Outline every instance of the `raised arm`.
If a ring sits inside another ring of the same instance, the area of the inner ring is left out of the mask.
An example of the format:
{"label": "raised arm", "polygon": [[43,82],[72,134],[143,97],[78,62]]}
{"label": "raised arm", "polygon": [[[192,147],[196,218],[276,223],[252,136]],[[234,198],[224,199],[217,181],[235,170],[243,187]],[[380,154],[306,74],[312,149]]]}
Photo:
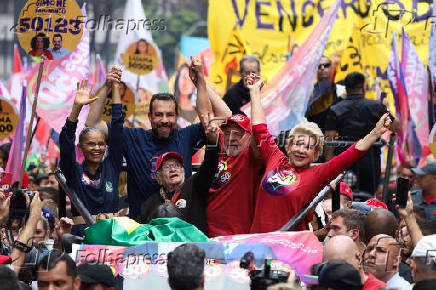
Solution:
{"label": "raised arm", "polygon": [[88,116],[86,122],[86,127],[93,127],[101,129],[107,136],[108,130],[106,123],[102,120],[102,116],[107,96],[109,92],[112,87],[112,82],[116,81],[119,82],[121,78],[121,70],[118,66],[114,66],[109,70],[105,84],[97,91],[96,96],[98,99],[90,108]]}
{"label": "raised arm", "polygon": [[[20,242],[28,247],[32,247],[32,243],[39,216],[41,215],[41,201],[39,197],[39,193],[36,192],[29,206],[29,215],[27,220],[24,226],[20,231],[16,241]],[[12,263],[14,270],[18,275],[23,264],[25,260],[26,253],[25,253],[17,247],[13,247],[11,255]],[[27,203],[30,199],[26,196]]]}
{"label": "raised arm", "polygon": [[373,130],[362,139],[358,141],[355,148],[362,151],[366,151],[370,149],[373,144],[390,128],[392,122],[389,116],[389,113],[385,113],[380,119],[377,123]]}
{"label": "raised arm", "polygon": [[90,96],[90,89],[88,89],[88,80],[83,80],[79,83],[77,83],[77,90],[72,110],[68,118],[69,121],[73,122],[77,122],[78,120],[79,115],[84,105],[87,105],[92,103],[100,99],[98,96],[96,96],[92,98]]}
{"label": "raised arm", "polygon": [[[397,205],[396,204],[396,208],[400,215],[402,219],[404,219],[410,235],[411,237],[413,248],[414,248],[419,241],[420,241],[423,236],[422,232],[420,229],[415,216],[413,209],[414,205],[409,190],[408,194],[408,198],[407,203],[405,208],[401,208]],[[393,201],[395,204],[395,199],[396,197],[394,193],[394,195]]]}
{"label": "raised arm", "polygon": [[247,81],[247,87],[250,91],[251,103],[251,121],[253,126],[259,124],[266,124],[266,119],[264,111],[262,107],[261,100],[261,89],[263,86],[263,81],[260,77],[255,74],[251,73],[247,78],[246,83]]}
{"label": "raised arm", "polygon": [[112,84],[112,113],[111,128],[109,142],[109,154],[112,165],[116,172],[121,172],[122,168],[123,149],[122,151],[123,140],[122,137],[124,118],[122,110],[122,106],[121,97],[119,91],[119,82],[114,81]]}
{"label": "raised arm", "polygon": [[77,127],[77,123],[79,115],[83,106],[91,103],[97,100],[99,97],[90,98],[90,91],[88,88],[88,80],[83,80],[79,83],[77,83],[77,90],[72,110],[64,126],[61,131],[59,139],[60,151],[60,167],[68,181],[72,179],[74,175],[74,163],[76,162],[75,147],[75,135]]}
{"label": "raised arm", "polygon": [[220,149],[218,140],[219,136],[219,128],[216,122],[211,118],[211,114],[207,115],[208,116],[203,115],[199,116],[202,123],[208,140],[204,159],[197,173],[194,175],[196,187],[198,187],[200,192],[208,195],[210,187],[215,177],[215,173],[217,169],[219,156],[219,149]]}
{"label": "raised arm", "polygon": [[216,117],[225,118],[232,116],[232,112],[224,101],[213,89],[208,86],[207,85],[207,90],[209,94],[209,99],[212,105],[213,111]]}
{"label": "raised arm", "polygon": [[190,76],[194,84],[197,88],[197,98],[196,102],[197,112],[199,116],[208,114],[213,113],[215,117],[227,118],[232,115],[231,111],[225,103],[211,88],[207,86],[206,81],[204,75],[204,67],[202,62],[199,58],[191,57]]}

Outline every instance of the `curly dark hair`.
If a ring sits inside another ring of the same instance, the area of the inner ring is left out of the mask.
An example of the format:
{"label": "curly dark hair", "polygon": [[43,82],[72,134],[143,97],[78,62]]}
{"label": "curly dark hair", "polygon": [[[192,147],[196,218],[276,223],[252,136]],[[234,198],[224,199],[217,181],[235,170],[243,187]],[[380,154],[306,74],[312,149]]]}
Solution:
{"label": "curly dark hair", "polygon": [[44,44],[44,48],[43,49],[45,50],[49,48],[50,42],[49,38],[43,33],[39,33],[34,37],[32,38],[31,42],[31,46],[32,50],[36,50],[37,49],[36,45],[37,39],[38,37],[42,37],[43,39]]}
{"label": "curly dark hair", "polygon": [[140,54],[139,49],[139,43],[141,42],[145,42],[146,46],[146,54],[148,54],[149,50],[149,46],[148,42],[144,39],[139,39],[137,42],[136,48],[135,50],[135,54]]}

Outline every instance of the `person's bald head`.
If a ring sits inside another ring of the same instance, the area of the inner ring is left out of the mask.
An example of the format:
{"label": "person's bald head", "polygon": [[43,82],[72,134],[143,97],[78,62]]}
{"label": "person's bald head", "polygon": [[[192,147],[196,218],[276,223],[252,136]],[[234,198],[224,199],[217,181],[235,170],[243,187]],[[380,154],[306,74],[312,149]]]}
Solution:
{"label": "person's bald head", "polygon": [[375,209],[369,213],[366,219],[365,224],[365,243],[368,244],[372,237],[381,234],[385,234],[389,236],[395,236],[395,233],[398,228],[398,223],[393,213],[385,209]]}
{"label": "person's bald head", "polygon": [[326,263],[332,260],[336,260],[343,261],[354,266],[356,269],[360,270],[360,254],[357,246],[354,242],[353,239],[348,236],[338,235],[340,236],[335,236],[328,240],[325,244],[323,250],[323,262]]}

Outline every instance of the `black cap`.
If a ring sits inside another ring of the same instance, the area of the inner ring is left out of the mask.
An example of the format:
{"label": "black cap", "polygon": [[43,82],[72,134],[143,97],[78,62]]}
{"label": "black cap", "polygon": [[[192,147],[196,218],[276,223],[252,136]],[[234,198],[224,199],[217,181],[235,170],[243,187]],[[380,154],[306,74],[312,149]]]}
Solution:
{"label": "black cap", "polygon": [[84,263],[78,266],[77,270],[77,274],[84,283],[100,283],[108,287],[115,287],[115,280],[111,269],[108,265],[97,262],[93,262],[91,263]]}
{"label": "black cap", "polygon": [[362,289],[363,286],[361,280],[360,274],[358,270],[351,265],[345,262],[341,261],[332,260],[327,264],[322,269],[318,278],[320,286],[328,287],[336,290],[343,289],[351,290],[352,289]]}

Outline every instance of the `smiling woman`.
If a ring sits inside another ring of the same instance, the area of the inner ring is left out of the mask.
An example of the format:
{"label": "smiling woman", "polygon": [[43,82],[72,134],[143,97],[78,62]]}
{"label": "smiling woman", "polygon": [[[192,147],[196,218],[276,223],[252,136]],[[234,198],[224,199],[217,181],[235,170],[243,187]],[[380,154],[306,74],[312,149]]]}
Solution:
{"label": "smiling woman", "polygon": [[[108,217],[116,216],[119,208],[118,189],[118,178],[122,168],[122,135],[123,117],[121,99],[118,87],[120,83],[112,82],[113,99],[112,106],[112,124],[110,132],[109,153],[105,160],[106,146],[105,134],[100,129],[88,127],[82,130],[79,136],[79,142],[78,147],[84,156],[84,160],[81,164],[76,161],[74,144],[78,118],[82,107],[93,102],[97,98],[90,98],[90,93],[87,81],[82,81],[78,87],[72,111],[65,124],[60,135],[60,150],[61,152],[60,167],[67,180],[67,183],[76,193],[85,206],[94,217],[95,220],[98,220],[96,215]],[[83,235],[83,230],[86,226],[83,219],[79,214],[77,210],[72,205],[73,220],[75,225],[73,226],[72,233],[76,235]]]}
{"label": "smiling woman", "polygon": [[[322,152],[323,144],[323,133],[315,123],[308,122],[297,125],[291,132],[290,143],[288,147],[288,157],[278,148],[267,128],[265,115],[261,103],[261,89],[263,82],[257,75],[250,75],[247,79],[247,86],[250,90],[252,126],[253,134],[259,147],[260,153],[265,165],[265,172],[258,187],[253,221],[250,232],[255,233],[269,232],[278,230],[314,198],[316,194],[338,175],[364,154],[379,137],[386,131],[391,122],[387,113],[382,117],[371,132],[343,153],[330,161],[317,166],[310,167],[311,163],[315,161]],[[307,226],[303,221],[291,230],[306,230]],[[308,222],[313,217],[309,217]]]}

